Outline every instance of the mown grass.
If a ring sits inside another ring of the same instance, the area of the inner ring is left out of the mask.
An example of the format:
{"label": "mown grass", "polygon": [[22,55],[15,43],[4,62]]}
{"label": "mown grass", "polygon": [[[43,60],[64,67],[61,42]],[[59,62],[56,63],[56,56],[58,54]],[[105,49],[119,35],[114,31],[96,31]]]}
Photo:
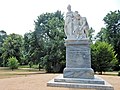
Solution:
{"label": "mown grass", "polygon": [[5,78],[18,77],[30,75],[36,74],[40,74],[43,73],[41,74],[46,73],[44,70],[39,71],[38,69],[30,68],[24,68],[14,69],[13,71],[7,67],[0,67],[0,79]]}
{"label": "mown grass", "polygon": [[[30,68],[29,65],[22,65],[20,66],[18,67],[20,68]],[[32,68],[37,69],[39,69],[39,66],[37,65],[33,65]]]}
{"label": "mown grass", "polygon": [[[39,72],[39,69],[31,68],[30,69],[28,65],[24,65],[26,66],[21,66],[17,69],[13,70],[13,71],[7,67],[0,67],[0,79],[5,78],[18,77],[30,75],[32,75],[35,74],[33,75],[38,74],[43,74],[44,73],[45,74],[46,73],[44,69],[43,71],[42,68]],[[103,72],[103,75],[109,75],[114,76],[118,76],[118,72]],[[36,65],[33,66],[38,67]]]}

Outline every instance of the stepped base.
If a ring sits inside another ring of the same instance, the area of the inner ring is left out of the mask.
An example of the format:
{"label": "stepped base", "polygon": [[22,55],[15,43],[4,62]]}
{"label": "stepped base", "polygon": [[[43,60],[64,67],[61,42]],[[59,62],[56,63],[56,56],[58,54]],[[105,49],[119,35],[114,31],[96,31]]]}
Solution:
{"label": "stepped base", "polygon": [[73,89],[72,88],[79,90],[83,89],[92,90],[114,90],[114,89],[111,85],[101,78],[96,76],[95,75],[94,79],[87,79],[73,78],[63,78],[63,75],[60,75],[56,77],[47,83],[47,86],[54,87],[61,87]]}

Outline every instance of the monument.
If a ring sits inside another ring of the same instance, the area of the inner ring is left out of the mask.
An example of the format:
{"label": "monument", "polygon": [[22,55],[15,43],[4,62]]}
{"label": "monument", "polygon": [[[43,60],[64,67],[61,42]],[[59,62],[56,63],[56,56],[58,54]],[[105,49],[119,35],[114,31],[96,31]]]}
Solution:
{"label": "monument", "polygon": [[71,7],[69,4],[67,8],[68,9],[68,13],[67,11],[66,15],[64,29],[65,35],[66,33],[67,39],[65,40],[66,52],[66,67],[63,72],[63,75],[60,75],[47,83],[47,86],[58,87],[62,87],[69,88],[74,90],[75,89],[79,90],[84,89],[91,90],[114,90],[114,89],[111,85],[101,78],[94,75],[94,72],[92,68],[91,67],[91,60],[90,43],[88,37],[88,32],[89,26],[86,18],[81,16],[78,12],[78,11],[73,12],[72,10],[71,12]]}

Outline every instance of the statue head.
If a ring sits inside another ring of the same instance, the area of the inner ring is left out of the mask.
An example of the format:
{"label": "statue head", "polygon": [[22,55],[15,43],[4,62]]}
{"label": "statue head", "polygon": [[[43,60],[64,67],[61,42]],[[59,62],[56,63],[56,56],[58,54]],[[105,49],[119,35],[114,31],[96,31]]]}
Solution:
{"label": "statue head", "polygon": [[80,20],[81,17],[79,13],[77,12],[79,11],[75,11],[74,13],[74,17],[79,20]]}
{"label": "statue head", "polygon": [[70,3],[67,7],[68,11],[71,11],[71,6]]}

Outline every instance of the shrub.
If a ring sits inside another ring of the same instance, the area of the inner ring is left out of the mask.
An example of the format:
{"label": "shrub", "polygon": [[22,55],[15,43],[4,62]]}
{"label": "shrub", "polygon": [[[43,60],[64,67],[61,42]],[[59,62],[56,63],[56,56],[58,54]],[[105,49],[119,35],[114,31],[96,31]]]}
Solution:
{"label": "shrub", "polygon": [[17,59],[14,57],[12,57],[8,59],[8,65],[10,68],[10,70],[11,68],[13,72],[13,69],[18,69],[19,64]]}
{"label": "shrub", "polygon": [[105,42],[102,42],[98,41],[100,42],[97,41],[96,43],[91,45],[91,56],[92,68],[96,71],[100,73],[98,74],[102,74],[102,72],[105,72],[111,70],[109,69],[113,70],[112,69],[116,64],[117,62],[118,64],[115,52],[113,46]]}

